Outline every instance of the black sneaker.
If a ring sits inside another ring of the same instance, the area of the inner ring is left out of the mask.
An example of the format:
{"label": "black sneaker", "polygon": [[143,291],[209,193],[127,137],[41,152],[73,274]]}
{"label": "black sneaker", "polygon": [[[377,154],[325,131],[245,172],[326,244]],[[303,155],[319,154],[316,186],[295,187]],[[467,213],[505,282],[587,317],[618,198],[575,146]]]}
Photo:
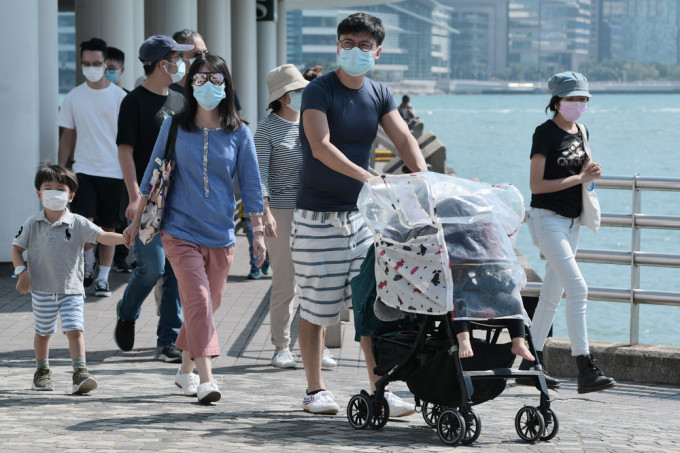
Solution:
{"label": "black sneaker", "polygon": [[158,346],[154,358],[156,360],[163,361],[167,363],[180,363],[182,360],[182,351],[177,348],[174,345]]}
{"label": "black sneaker", "polygon": [[[135,327],[135,320],[128,321],[121,318],[119,314],[117,316],[117,321],[114,333],[114,340],[118,347],[123,351],[131,351],[134,345]],[[118,304],[116,308],[119,308]]]}
{"label": "black sneaker", "polygon": [[116,260],[114,263],[113,269],[117,272],[122,273],[132,273],[132,269],[123,258],[120,260]]}
{"label": "black sneaker", "polygon": [[89,264],[85,261],[84,270],[84,275],[83,284],[85,288],[87,288],[91,287],[94,281],[94,265]]}
{"label": "black sneaker", "polygon": [[96,296],[105,297],[111,296],[112,293],[111,293],[108,281],[101,279],[99,279],[95,281],[95,294]]}
{"label": "black sneaker", "polygon": [[89,373],[86,368],[76,368],[74,371],[72,380],[73,384],[72,391],[73,394],[84,394],[96,389],[98,385],[95,379]]}
{"label": "black sneaker", "polygon": [[32,390],[41,391],[54,391],[53,385],[51,379],[51,370],[47,367],[42,367],[37,369],[34,375],[32,386]]}

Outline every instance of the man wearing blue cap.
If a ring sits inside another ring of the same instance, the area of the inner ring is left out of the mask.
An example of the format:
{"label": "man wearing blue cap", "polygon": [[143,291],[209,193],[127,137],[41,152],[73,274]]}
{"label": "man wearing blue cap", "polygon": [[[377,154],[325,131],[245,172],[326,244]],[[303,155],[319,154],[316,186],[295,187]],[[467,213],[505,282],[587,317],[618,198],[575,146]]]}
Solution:
{"label": "man wearing blue cap", "polygon": [[[193,49],[193,45],[179,44],[167,35],[155,35],[143,42],[139,50],[139,58],[143,65],[146,80],[126,97],[121,106],[118,121],[118,156],[129,198],[125,216],[131,220],[136,212],[140,197],[139,184],[147,166],[162,123],[167,117],[181,111],[185,98],[167,87],[183,78],[187,70],[180,53]],[[159,234],[146,246],[137,238],[133,247],[137,264],[122,298],[117,305],[117,319],[114,338],[120,350],[129,351],[134,347],[135,323],[140,314],[142,303],[153,289],[159,278],[163,279],[155,359],[176,363],[181,362],[181,352],[174,345],[182,323],[181,310],[176,278],[163,250]]]}

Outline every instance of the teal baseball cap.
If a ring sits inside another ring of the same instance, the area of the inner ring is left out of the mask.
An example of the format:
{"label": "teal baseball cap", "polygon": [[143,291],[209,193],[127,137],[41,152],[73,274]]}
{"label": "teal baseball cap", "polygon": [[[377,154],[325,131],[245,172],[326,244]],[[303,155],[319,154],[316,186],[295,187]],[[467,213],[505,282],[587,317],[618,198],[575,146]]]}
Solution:
{"label": "teal baseball cap", "polygon": [[554,75],[548,80],[548,85],[552,95],[562,98],[574,96],[584,96],[589,98],[592,97],[590,93],[587,80],[582,74],[574,72],[563,72]]}

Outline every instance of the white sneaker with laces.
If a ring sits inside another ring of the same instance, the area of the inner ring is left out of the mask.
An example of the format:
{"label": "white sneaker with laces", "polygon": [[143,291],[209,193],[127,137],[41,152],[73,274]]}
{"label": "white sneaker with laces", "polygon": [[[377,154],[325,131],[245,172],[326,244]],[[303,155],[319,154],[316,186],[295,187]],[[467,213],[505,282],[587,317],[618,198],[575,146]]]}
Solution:
{"label": "white sneaker with laces", "polygon": [[197,388],[200,381],[198,376],[192,372],[191,373],[181,374],[181,367],[177,372],[175,376],[175,383],[178,387],[182,389],[185,396],[197,396]]}
{"label": "white sneaker with laces", "polygon": [[323,390],[312,395],[305,395],[302,406],[304,410],[314,414],[337,414],[339,407],[334,400],[332,393],[326,390]]}
{"label": "white sneaker with laces", "polygon": [[208,404],[219,401],[221,398],[221,394],[217,385],[214,381],[203,383],[197,386],[197,392],[198,402],[202,404]]}
{"label": "white sneaker with laces", "polygon": [[296,356],[287,348],[275,352],[271,360],[271,365],[281,368],[296,368]]}
{"label": "white sneaker with laces", "polygon": [[324,347],[321,365],[322,368],[333,368],[337,367],[337,364],[336,360],[335,360],[327,347]]}
{"label": "white sneaker with laces", "polygon": [[384,394],[384,397],[388,404],[390,417],[401,417],[410,415],[415,413],[415,408],[414,404],[409,403],[405,401],[398,396],[391,392],[386,391]]}

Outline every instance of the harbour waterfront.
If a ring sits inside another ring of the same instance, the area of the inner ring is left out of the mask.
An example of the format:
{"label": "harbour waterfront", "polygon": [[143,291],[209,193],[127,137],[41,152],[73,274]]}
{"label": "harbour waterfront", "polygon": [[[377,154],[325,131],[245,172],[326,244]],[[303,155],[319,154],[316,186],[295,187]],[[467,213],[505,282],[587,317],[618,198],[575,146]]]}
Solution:
{"label": "harbour waterfront", "polygon": [[[528,208],[531,194],[529,187],[529,156],[534,128],[549,118],[544,110],[549,100],[548,94],[489,95],[411,95],[411,101],[427,130],[431,130],[447,146],[447,162],[461,177],[476,178],[491,183],[510,182],[521,190]],[[659,177],[678,177],[680,160],[676,150],[680,139],[680,94],[609,94],[594,96],[582,121],[588,127],[594,159],[602,164],[605,175]],[[627,342],[629,335],[629,304],[591,301],[588,310],[589,337],[596,340]],[[680,307],[644,306],[640,310],[640,343],[680,346],[677,326],[680,321]],[[589,286],[620,288],[630,288],[630,268],[623,266],[580,263]],[[581,230],[580,248],[630,251],[631,234],[630,229],[602,228],[597,236],[585,228]],[[662,253],[680,253],[680,231],[642,230],[642,251]],[[679,269],[642,268],[641,289],[665,291],[680,291]],[[642,198],[642,211],[647,214],[664,215],[678,215],[680,196],[677,192],[644,192]],[[603,212],[614,213],[631,213],[631,191],[598,190]],[[523,226],[517,245],[539,275],[543,275],[545,263],[541,260],[537,249],[531,242],[527,229]],[[555,337],[567,337],[563,303],[555,320]]]}

